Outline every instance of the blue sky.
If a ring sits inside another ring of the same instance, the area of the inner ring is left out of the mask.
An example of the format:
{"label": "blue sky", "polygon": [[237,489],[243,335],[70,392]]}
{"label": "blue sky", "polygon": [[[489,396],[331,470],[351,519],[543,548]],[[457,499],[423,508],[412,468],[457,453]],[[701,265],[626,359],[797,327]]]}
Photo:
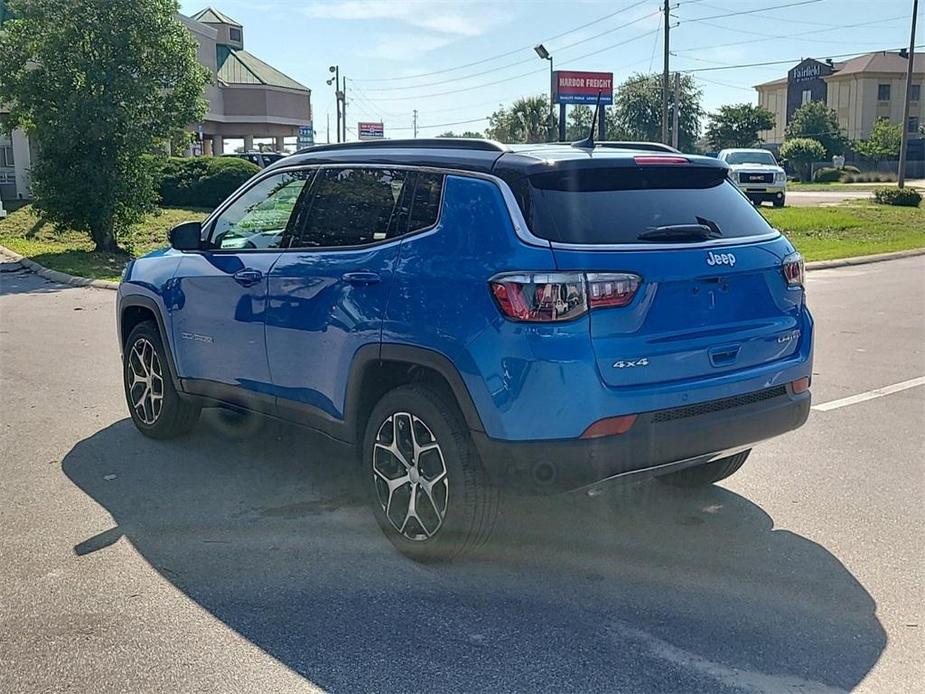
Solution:
{"label": "blue sky", "polygon": [[[329,66],[336,63],[347,78],[348,127],[355,131],[357,120],[384,120],[387,137],[411,136],[412,110],[418,110],[419,136],[431,136],[447,130],[484,129],[487,116],[496,108],[519,97],[549,92],[548,64],[537,57],[531,46],[542,41],[554,58],[556,69],[612,71],[616,84],[636,72],[661,71],[663,34],[659,0],[319,0],[206,0],[243,25],[246,49],[311,88],[318,141],[325,141],[326,114],[334,121],[333,87],[326,86]],[[671,34],[672,68],[683,71],[776,60],[798,61],[802,56],[818,58],[908,45],[912,0],[676,0]],[[707,111],[727,103],[757,101],[752,85],[785,76],[789,64],[696,72]],[[205,2],[182,0],[180,10],[189,15],[205,7]],[[920,9],[918,44],[923,33]]]}

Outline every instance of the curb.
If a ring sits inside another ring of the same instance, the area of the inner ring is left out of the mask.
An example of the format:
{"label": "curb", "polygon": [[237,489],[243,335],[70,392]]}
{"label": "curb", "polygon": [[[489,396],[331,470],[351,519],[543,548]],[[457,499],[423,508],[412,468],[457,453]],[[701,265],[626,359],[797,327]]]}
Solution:
{"label": "curb", "polygon": [[839,259],[808,262],[804,268],[809,271],[867,264],[886,261],[903,258],[925,255],[925,248],[920,248],[894,252]]}
{"label": "curb", "polygon": [[[89,287],[112,290],[118,290],[119,283],[105,280],[93,280],[49,269],[0,245],[0,256],[4,256],[26,268],[47,279],[72,286]],[[810,271],[868,264],[916,256],[925,255],[925,248],[840,259],[808,262],[805,267],[806,271]]]}
{"label": "curb", "polygon": [[71,286],[84,287],[91,287],[112,290],[118,290],[119,283],[105,280],[92,279],[76,276],[46,268],[32,260],[22,256],[1,245],[0,246],[0,255],[32,271],[43,278]]}

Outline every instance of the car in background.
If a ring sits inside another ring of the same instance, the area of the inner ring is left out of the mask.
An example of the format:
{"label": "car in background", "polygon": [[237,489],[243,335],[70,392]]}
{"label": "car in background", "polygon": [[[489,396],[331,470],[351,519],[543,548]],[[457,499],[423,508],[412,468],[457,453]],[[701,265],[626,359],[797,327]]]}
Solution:
{"label": "car in background", "polygon": [[647,149],[545,145],[508,146],[489,141],[442,138],[324,145],[293,155],[254,176],[204,221],[181,224],[170,232],[171,246],[130,262],[118,291],[117,309],[126,401],[136,428],[151,438],[171,438],[190,430],[204,405],[299,423],[344,446],[341,461],[355,460],[378,525],[400,551],[416,559],[451,558],[483,543],[509,491],[594,493],[604,484],[654,477],[679,488],[710,485],[740,469],[754,444],[802,426],[809,414],[813,321],[804,299],[802,258],[786,238],[766,222],[729,179],[728,165],[718,159]]}
{"label": "car in background", "polygon": [[785,203],[786,186],[787,180],[785,171],[778,163],[770,151],[758,148],[722,149],[716,157],[729,166],[731,179],[746,195],[754,203],[770,202],[776,207],[783,207]]}
{"label": "car in background", "polygon": [[285,157],[288,154],[277,152],[268,152],[253,151],[221,155],[223,156],[243,159],[249,161],[261,168],[265,168]]}

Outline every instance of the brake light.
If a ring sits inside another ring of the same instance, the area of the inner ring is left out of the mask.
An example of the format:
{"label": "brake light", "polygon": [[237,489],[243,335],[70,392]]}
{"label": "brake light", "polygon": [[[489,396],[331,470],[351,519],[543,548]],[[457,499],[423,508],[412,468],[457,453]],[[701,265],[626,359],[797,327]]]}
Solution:
{"label": "brake light", "polygon": [[662,155],[638,155],[634,157],[634,161],[638,166],[655,165],[682,165],[690,163],[688,159],[682,156]]}
{"label": "brake light", "polygon": [[782,270],[788,286],[804,286],[805,272],[803,256],[798,252],[794,252],[784,258],[782,265]]}
{"label": "brake light", "polygon": [[510,319],[523,322],[550,322],[571,320],[580,317],[591,309],[626,306],[631,303],[641,283],[640,276],[628,273],[506,273],[492,278],[489,283],[492,294],[503,314]]}

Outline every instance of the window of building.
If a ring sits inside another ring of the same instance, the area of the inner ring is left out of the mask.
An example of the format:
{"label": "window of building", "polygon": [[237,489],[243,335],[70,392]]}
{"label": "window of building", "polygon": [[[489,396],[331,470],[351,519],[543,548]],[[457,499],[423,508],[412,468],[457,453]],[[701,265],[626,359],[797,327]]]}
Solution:
{"label": "window of building", "polygon": [[878,84],[878,101],[890,101],[890,84]]}
{"label": "window of building", "polygon": [[919,117],[913,116],[909,117],[907,125],[907,131],[910,133],[917,133],[919,129]]}
{"label": "window of building", "polygon": [[812,101],[812,93],[810,89],[806,89],[802,91],[801,100],[801,105],[804,105]]}
{"label": "window of building", "polygon": [[332,169],[320,171],[313,187],[305,225],[293,238],[289,248],[317,248],[351,246],[360,246],[381,241],[401,233],[399,222],[400,208],[397,204],[402,196],[408,175],[405,171],[382,169]]}
{"label": "window of building", "polygon": [[230,40],[234,42],[241,42],[242,38],[242,33],[241,29],[237,28],[229,28],[229,34]]}
{"label": "window of building", "polygon": [[3,146],[0,146],[0,167],[12,168],[14,165],[12,146],[7,145]]}
{"label": "window of building", "polygon": [[921,85],[917,84],[912,84],[910,92],[910,101],[916,102],[920,100]]}
{"label": "window of building", "polygon": [[294,212],[302,192],[314,172],[308,171],[282,173],[265,178],[236,199],[217,219],[213,227],[212,244],[213,248],[249,250],[279,247],[283,236],[295,221]]}

